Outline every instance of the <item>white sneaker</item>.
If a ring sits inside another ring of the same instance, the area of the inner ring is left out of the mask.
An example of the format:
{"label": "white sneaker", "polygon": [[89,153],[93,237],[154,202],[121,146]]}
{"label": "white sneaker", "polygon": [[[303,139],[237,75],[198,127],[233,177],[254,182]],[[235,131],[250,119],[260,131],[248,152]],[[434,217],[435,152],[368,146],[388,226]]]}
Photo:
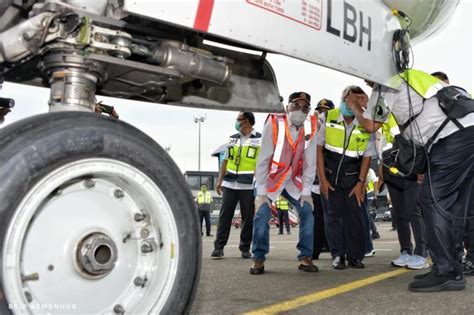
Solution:
{"label": "white sneaker", "polygon": [[373,257],[375,254],[375,249],[365,254],[364,257]]}
{"label": "white sneaker", "polygon": [[415,269],[417,270],[429,268],[430,266],[428,262],[428,258],[416,255],[414,255],[410,257],[409,261],[406,266],[407,268],[411,269]]}
{"label": "white sneaker", "polygon": [[395,260],[390,263],[394,266],[402,267],[406,267],[412,256],[413,255],[409,255],[406,251],[403,251],[398,259]]}

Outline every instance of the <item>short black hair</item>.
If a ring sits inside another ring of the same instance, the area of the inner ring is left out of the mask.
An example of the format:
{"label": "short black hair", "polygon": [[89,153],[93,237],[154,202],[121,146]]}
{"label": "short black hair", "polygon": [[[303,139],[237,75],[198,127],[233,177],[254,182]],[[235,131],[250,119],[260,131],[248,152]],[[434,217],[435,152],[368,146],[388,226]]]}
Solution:
{"label": "short black hair", "polygon": [[447,75],[446,74],[446,73],[439,71],[437,71],[430,74],[435,77],[436,77],[441,80],[444,81],[449,81],[449,79]]}
{"label": "short black hair", "polygon": [[249,122],[252,126],[255,125],[255,117],[253,113],[251,112],[242,112],[244,118],[249,121]]}

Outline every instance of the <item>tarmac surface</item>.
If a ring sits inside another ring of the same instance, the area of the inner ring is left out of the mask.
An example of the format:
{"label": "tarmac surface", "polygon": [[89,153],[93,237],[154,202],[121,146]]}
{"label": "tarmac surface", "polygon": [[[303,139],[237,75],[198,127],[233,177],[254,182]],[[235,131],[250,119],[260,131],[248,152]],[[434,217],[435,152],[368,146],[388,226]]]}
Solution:
{"label": "tarmac surface", "polygon": [[[252,259],[241,259],[238,247],[240,230],[232,228],[228,244],[224,250],[225,256],[221,259],[214,259],[210,257],[213,247],[214,237],[203,237],[203,256],[201,276],[196,298],[190,314],[240,314],[244,313],[263,314],[398,314],[474,314],[474,277],[467,277],[467,285],[465,291],[428,293],[415,293],[408,291],[408,284],[416,274],[425,273],[430,269],[412,271],[391,266],[390,262],[399,256],[399,246],[396,232],[391,230],[390,222],[376,223],[382,238],[373,242],[376,252],[375,256],[364,259],[366,269],[356,269],[334,270],[331,266],[332,260],[329,253],[322,253],[319,260],[313,261],[319,268],[319,273],[306,273],[298,270],[296,243],[298,236],[298,229],[294,228],[291,235],[278,235],[278,229],[273,226],[270,231],[270,253],[267,257],[264,275],[249,275],[249,269],[252,264]],[[215,225],[211,231],[215,235]]]}

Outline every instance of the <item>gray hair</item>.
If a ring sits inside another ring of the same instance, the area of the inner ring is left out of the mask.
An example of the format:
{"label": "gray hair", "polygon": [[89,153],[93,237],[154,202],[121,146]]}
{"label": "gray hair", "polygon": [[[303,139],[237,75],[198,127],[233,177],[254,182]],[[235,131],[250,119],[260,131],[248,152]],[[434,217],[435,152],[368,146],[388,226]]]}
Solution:
{"label": "gray hair", "polygon": [[341,101],[343,101],[351,92],[355,92],[357,94],[365,94],[365,92],[359,86],[353,85],[348,85],[343,91],[341,97]]}

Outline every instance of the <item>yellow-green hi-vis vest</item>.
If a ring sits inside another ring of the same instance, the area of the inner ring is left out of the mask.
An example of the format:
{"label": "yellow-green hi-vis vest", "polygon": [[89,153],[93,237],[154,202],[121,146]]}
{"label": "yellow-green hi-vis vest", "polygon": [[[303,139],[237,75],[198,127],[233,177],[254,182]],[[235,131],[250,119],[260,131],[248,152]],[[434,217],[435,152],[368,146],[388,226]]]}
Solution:
{"label": "yellow-green hi-vis vest", "polygon": [[279,198],[276,203],[278,209],[285,211],[283,210],[289,210],[289,205],[287,200],[285,199],[281,199]]}
{"label": "yellow-green hi-vis vest", "polygon": [[390,114],[387,122],[382,125],[382,134],[384,139],[383,150],[384,151],[392,148],[392,146],[393,140],[396,135],[400,134],[400,130],[397,122],[395,118],[391,112]]}
{"label": "yellow-green hi-vis vest", "polygon": [[341,113],[338,108],[328,111],[326,119],[325,129],[326,135],[325,144],[325,148],[330,151],[348,156],[353,158],[357,158],[363,155],[364,152],[368,145],[370,138],[370,133],[361,126],[357,124],[353,129],[347,147],[345,148],[345,143],[346,133],[344,121],[337,122]]}
{"label": "yellow-green hi-vis vest", "polygon": [[203,193],[205,192],[199,191],[197,195],[197,201],[198,205],[205,204],[210,204],[212,199],[211,193],[209,192]]}
{"label": "yellow-green hi-vis vest", "polygon": [[413,69],[409,69],[400,74],[403,79],[414,90],[421,96],[426,99],[427,99],[433,96],[441,89],[447,85],[444,82],[437,78],[425,72],[418,70]]}
{"label": "yellow-green hi-vis vest", "polygon": [[227,167],[225,177],[224,175],[224,180],[232,182],[234,181],[245,184],[252,184],[253,180],[258,156],[261,146],[261,134],[257,132],[255,135],[253,135],[240,145],[240,134],[235,134],[229,138],[228,147]]}
{"label": "yellow-green hi-vis vest", "polygon": [[374,181],[370,180],[367,184],[367,193],[373,192],[375,187],[374,185]]}

